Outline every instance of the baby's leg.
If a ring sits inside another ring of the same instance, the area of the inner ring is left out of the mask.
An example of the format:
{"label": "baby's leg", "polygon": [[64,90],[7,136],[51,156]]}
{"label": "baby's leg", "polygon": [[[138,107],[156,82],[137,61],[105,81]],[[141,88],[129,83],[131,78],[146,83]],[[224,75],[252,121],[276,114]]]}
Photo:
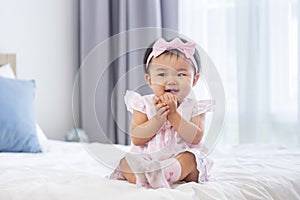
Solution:
{"label": "baby's leg", "polygon": [[144,174],[145,173],[134,173],[130,166],[129,165],[125,157],[120,161],[120,169],[123,175],[127,181],[131,183],[136,184],[141,187],[149,188],[150,187]]}
{"label": "baby's leg", "polygon": [[179,161],[179,162],[181,166],[181,174],[179,180],[181,180],[189,182],[198,182],[199,171],[197,170],[197,166],[196,162],[195,157],[192,153],[188,152],[184,152],[180,154],[175,158]]}
{"label": "baby's leg", "polygon": [[120,169],[123,175],[128,182],[136,184],[134,183],[136,183],[136,179],[135,175],[132,171],[125,158],[122,158],[120,162]]}
{"label": "baby's leg", "polygon": [[148,188],[151,186],[153,188],[159,188],[163,187],[166,188],[170,188],[170,186],[165,177],[163,172],[159,161],[155,161],[147,160],[140,156],[137,156],[127,155],[127,157],[122,159],[120,163],[120,169],[122,173],[126,180],[127,180],[131,183],[135,183],[139,186],[143,187]]}
{"label": "baby's leg", "polygon": [[162,169],[159,161],[153,161],[147,168],[146,172],[145,170],[145,175],[148,181],[152,188],[170,188],[170,186],[166,178]]}

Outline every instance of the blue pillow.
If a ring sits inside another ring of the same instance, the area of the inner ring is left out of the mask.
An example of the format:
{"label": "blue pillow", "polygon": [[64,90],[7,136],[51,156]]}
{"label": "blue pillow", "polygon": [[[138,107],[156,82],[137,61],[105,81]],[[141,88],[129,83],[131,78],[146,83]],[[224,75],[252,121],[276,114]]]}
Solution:
{"label": "blue pillow", "polygon": [[31,153],[41,152],[41,148],[38,139],[36,131],[34,112],[35,80],[19,80],[0,77],[0,152],[33,152]]}

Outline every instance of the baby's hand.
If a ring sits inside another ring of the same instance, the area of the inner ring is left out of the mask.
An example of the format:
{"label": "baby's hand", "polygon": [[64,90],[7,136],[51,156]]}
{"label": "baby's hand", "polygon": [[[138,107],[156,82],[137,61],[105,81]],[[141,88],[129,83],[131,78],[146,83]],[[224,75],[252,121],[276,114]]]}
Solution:
{"label": "baby's hand", "polygon": [[168,93],[163,94],[160,98],[159,98],[162,103],[164,103],[169,106],[170,111],[169,113],[171,114],[176,112],[177,108],[177,100],[176,96],[172,95],[174,94]]}
{"label": "baby's hand", "polygon": [[170,110],[168,105],[162,102],[161,101],[159,98],[155,98],[154,103],[157,115],[155,116],[158,121],[166,121],[167,119],[167,115],[169,114]]}

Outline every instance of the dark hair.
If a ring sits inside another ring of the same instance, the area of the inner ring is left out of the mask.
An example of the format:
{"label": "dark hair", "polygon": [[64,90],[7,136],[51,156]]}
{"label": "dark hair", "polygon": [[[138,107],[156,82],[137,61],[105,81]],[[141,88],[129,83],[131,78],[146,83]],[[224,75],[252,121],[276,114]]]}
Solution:
{"label": "dark hair", "polygon": [[[143,61],[145,72],[146,73],[148,73],[148,70],[146,66],[147,60],[149,56],[153,50],[153,46],[156,41],[152,43],[149,48],[148,47],[145,53]],[[201,63],[200,56],[198,52],[197,48],[195,48],[195,52],[193,56],[197,64],[198,67],[198,71],[197,69],[196,73],[200,73],[201,71]],[[170,49],[172,50],[166,50],[160,55],[168,53],[169,54],[184,54],[178,50],[174,49]],[[182,42],[186,43],[187,41],[187,40],[180,38],[179,38]],[[170,41],[172,40],[168,40],[168,42]],[[150,61],[149,64],[151,61],[150,59]]]}

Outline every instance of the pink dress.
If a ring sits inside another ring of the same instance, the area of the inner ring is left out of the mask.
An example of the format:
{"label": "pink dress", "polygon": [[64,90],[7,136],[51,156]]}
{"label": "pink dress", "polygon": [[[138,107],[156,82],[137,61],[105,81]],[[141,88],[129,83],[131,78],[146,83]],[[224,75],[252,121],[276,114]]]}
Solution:
{"label": "pink dress", "polygon": [[[214,162],[206,156],[207,150],[201,142],[196,145],[192,145],[185,142],[177,132],[167,120],[156,135],[148,142],[144,145],[140,146],[136,146],[133,144],[131,144],[131,152],[137,153],[143,155],[152,160],[156,160],[160,161],[172,158],[181,153],[187,151],[192,153],[195,155],[197,166],[199,173],[199,182],[202,183],[208,181],[210,176],[209,172]],[[134,109],[147,115],[148,119],[150,119],[156,115],[156,111],[153,103],[155,96],[154,94],[142,96],[135,92],[131,91],[127,91],[124,98],[128,111],[133,112]],[[206,112],[212,111],[213,105],[211,100],[202,100],[198,101],[193,99],[186,98],[180,105],[177,110],[185,120],[190,121],[191,118]],[[110,177],[117,177],[122,179],[119,174],[117,175],[116,169]]]}

